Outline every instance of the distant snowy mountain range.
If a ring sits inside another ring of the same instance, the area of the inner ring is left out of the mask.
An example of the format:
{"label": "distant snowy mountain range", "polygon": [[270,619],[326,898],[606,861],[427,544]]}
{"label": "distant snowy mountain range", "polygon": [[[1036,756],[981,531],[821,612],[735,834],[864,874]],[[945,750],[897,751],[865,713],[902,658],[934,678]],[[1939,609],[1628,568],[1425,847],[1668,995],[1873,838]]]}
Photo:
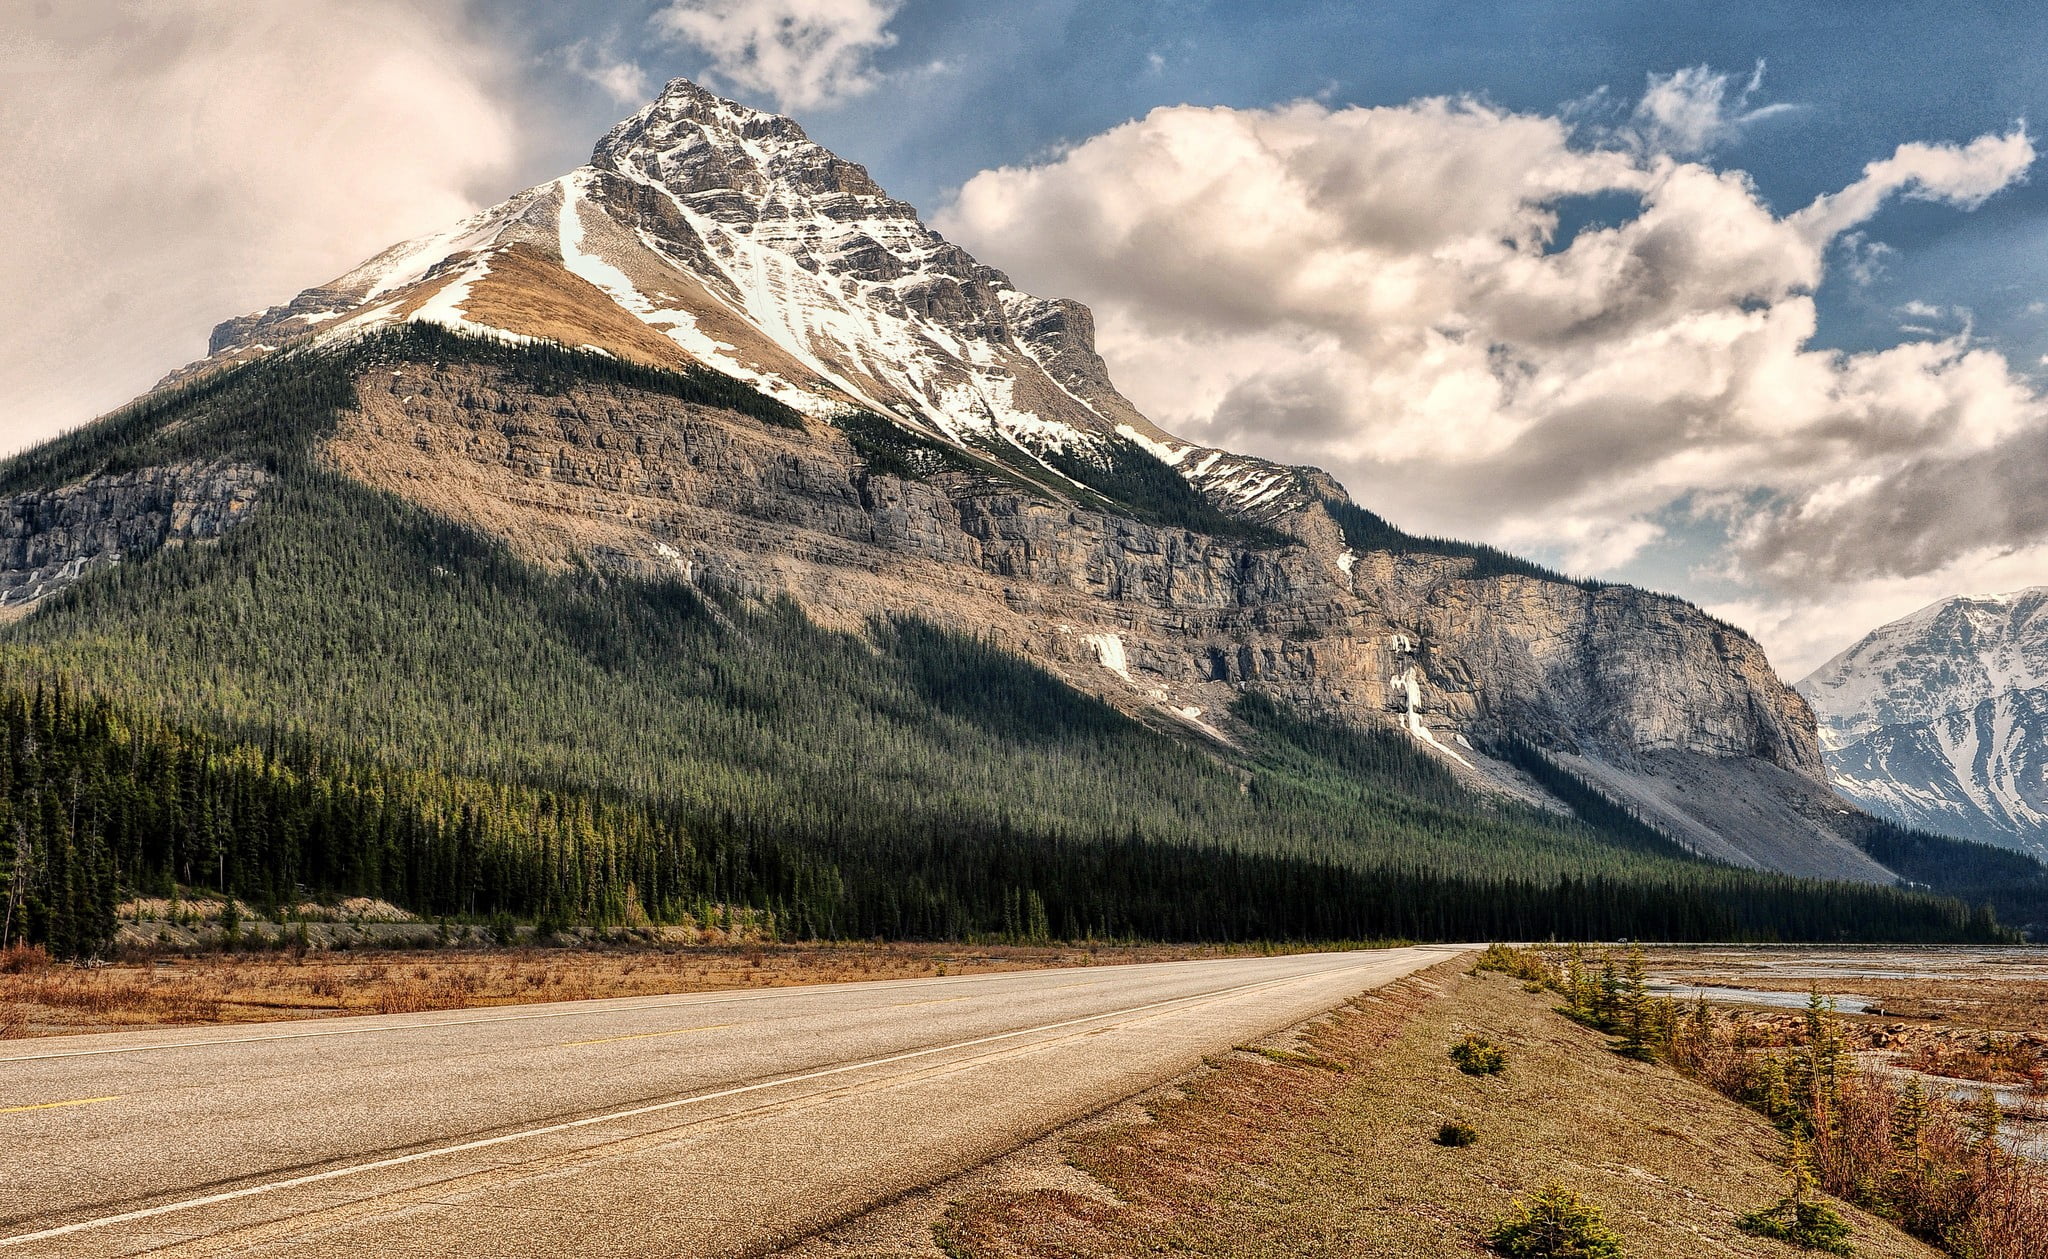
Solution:
{"label": "distant snowy mountain range", "polygon": [[1915,826],[2048,855],[2048,585],[2004,595],[1950,598],[1876,630],[1797,684],[1818,716],[1824,756],[1838,791],[1875,812]]}

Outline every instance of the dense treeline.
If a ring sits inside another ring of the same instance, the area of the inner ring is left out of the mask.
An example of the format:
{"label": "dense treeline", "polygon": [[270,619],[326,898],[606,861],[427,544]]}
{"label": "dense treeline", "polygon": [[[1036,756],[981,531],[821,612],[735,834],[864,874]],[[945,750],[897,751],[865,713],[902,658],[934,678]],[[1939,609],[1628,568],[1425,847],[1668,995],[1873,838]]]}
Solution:
{"label": "dense treeline", "polygon": [[1890,938],[1944,940],[1992,934],[1952,902],[1792,880],[1560,878],[1553,881],[1344,864],[1128,836],[1036,834],[966,811],[875,829],[853,824],[812,831],[734,812],[618,806],[576,795],[333,762],[286,742],[258,748],[135,717],[61,683],[0,687],[0,832],[8,835],[4,932],[70,955],[98,952],[109,940],[120,895],[212,891],[275,908],[315,891],[384,897],[425,914],[475,918],[502,914],[551,923],[713,922],[738,907],[780,934],[797,937],[1266,939],[1459,938],[1830,938],[1878,924]]}
{"label": "dense treeline", "polygon": [[701,405],[729,410],[781,427],[804,429],[804,418],[795,409],[730,376],[694,363],[680,370],[658,368],[590,350],[575,349],[548,342],[517,343],[464,336],[434,324],[412,324],[387,335],[382,353],[464,362],[517,371],[522,382],[537,392],[553,396],[574,387],[596,384],[622,387]]}
{"label": "dense treeline", "polygon": [[[1854,818],[1852,838],[1866,853],[1910,883],[1989,909],[1997,919],[2020,926],[2048,925],[2048,868],[2025,854],[1906,828],[1874,817]],[[1684,850],[1644,819],[1635,808],[1613,800],[1595,784],[1561,766],[1545,752],[1523,739],[1510,737],[1491,750],[1526,773],[1574,810],[1577,816],[1617,840],[1650,851],[1677,853]]]}
{"label": "dense treeline", "polygon": [[1040,452],[1047,464],[1078,483],[1103,495],[1116,510],[1151,524],[1185,529],[1265,548],[1297,544],[1290,535],[1225,512],[1204,498],[1185,478],[1146,449],[1120,437],[1097,448],[1077,452],[1058,447]]}
{"label": "dense treeline", "polygon": [[2048,868],[2027,854],[1905,827],[1881,818],[1861,818],[1857,842],[1870,856],[1912,882],[1975,904],[1990,904],[2002,921],[2034,928],[2048,928]]}
{"label": "dense treeline", "polygon": [[1134,935],[1158,938],[1584,936],[1936,939],[1986,933],[1955,901],[1896,890],[1821,884],[1728,870],[1630,844],[1606,821],[1575,822],[1474,797],[1405,738],[1304,720],[1256,698],[1239,706],[1247,750],[1226,756],[1149,729],[990,643],[909,621],[878,622],[859,634],[822,630],[792,606],[594,570],[547,574],[518,561],[501,543],[322,468],[317,441],[352,398],[351,373],[402,361],[437,373],[460,356],[511,375],[619,370],[602,356],[476,343],[421,329],[376,336],[346,355],[295,355],[228,373],[188,390],[172,410],[119,415],[0,470],[0,490],[132,461],[236,456],[277,470],[255,513],[219,540],[108,568],[0,633],[0,696],[10,707],[7,889],[34,932],[71,951],[103,938],[109,898],[135,891],[219,888],[264,903],[308,891],[381,895],[420,912],[594,922],[695,919],[741,905],[799,936]]}

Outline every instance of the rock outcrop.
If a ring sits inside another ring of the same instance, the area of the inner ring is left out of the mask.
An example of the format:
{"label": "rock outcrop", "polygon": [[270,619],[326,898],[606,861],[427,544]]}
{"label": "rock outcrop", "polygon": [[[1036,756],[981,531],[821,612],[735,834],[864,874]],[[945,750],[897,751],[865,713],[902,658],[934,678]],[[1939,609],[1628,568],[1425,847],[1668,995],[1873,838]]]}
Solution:
{"label": "rock outcrop", "polygon": [[100,568],[144,557],[162,547],[212,539],[245,518],[257,503],[268,475],[263,469],[229,461],[183,463],[91,478],[62,488],[22,493],[0,500],[0,615],[18,616],[42,599]]}

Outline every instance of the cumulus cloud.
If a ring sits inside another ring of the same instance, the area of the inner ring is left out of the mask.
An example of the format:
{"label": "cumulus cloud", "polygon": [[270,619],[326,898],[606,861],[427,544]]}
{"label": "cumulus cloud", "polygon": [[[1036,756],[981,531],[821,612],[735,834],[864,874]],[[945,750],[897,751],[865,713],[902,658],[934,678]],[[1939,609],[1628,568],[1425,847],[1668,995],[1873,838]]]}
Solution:
{"label": "cumulus cloud", "polygon": [[[1103,352],[1134,402],[1186,437],[1331,468],[1365,501],[1410,527],[1544,549],[1583,569],[1612,571],[1683,525],[1727,538],[1716,572],[1756,592],[1755,607],[1799,604],[1816,617],[1831,592],[1917,578],[2048,538],[2038,470],[2048,406],[2002,357],[1960,333],[1855,355],[1816,350],[1814,298],[1831,256],[1874,261],[1882,249],[1852,233],[1896,197],[1973,207],[2026,175],[2035,151],[2023,127],[1958,145],[1904,144],[1848,186],[1786,215],[1773,211],[1744,174],[1691,157],[1753,112],[1726,76],[1685,72],[1651,84],[1632,139],[1463,99],[1427,99],[1396,107],[1166,108],[1092,138],[1039,165],[986,171],[968,182],[938,220],[942,230],[1038,291],[1076,296],[1096,306]],[[1562,210],[1589,196],[1630,206],[1617,222],[1564,232]]]}
{"label": "cumulus cloud", "polygon": [[176,6],[101,0],[0,5],[0,162],[9,183],[10,244],[0,250],[0,373],[10,390],[0,421],[0,449],[18,449],[132,397],[168,369],[203,354],[210,323],[280,300],[339,273],[385,245],[468,214],[506,177],[514,150],[514,121],[500,102],[510,68],[465,35],[459,8],[394,0],[324,0],[282,5],[259,0],[193,0]]}
{"label": "cumulus cloud", "polygon": [[871,59],[897,41],[887,27],[904,0],[672,0],[650,19],[657,31],[701,49],[712,60],[704,78],[712,87],[766,95],[781,110],[800,110],[830,104],[866,93],[879,81]]}

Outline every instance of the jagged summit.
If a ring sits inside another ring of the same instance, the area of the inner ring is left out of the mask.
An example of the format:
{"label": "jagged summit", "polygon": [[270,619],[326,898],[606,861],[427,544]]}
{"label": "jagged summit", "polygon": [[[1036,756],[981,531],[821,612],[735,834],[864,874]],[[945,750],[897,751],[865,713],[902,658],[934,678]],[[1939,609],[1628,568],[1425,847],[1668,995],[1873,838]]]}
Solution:
{"label": "jagged summit", "polygon": [[686,79],[676,78],[651,103],[613,128],[593,148],[589,166],[635,173],[687,198],[704,211],[734,222],[750,221],[795,208],[839,218],[918,220],[915,208],[890,198],[859,164],[847,161],[811,141],[797,122],[719,97]]}
{"label": "jagged summit", "polygon": [[888,196],[861,167],[812,142],[794,121],[729,101],[681,78],[598,142],[589,164],[430,236],[397,245],[290,303],[222,324],[213,337],[211,363],[241,361],[309,336],[337,338],[404,319],[437,323],[464,331],[550,340],[665,366],[701,365],[735,376],[812,415],[869,410],[961,447],[999,446],[1026,460],[1135,443],[1171,465],[1220,506],[1263,520],[1300,504],[1315,492],[1290,468],[1185,442],[1154,426],[1117,391],[1094,347],[1093,316],[1078,302],[1034,297],[922,224],[913,208]]}

